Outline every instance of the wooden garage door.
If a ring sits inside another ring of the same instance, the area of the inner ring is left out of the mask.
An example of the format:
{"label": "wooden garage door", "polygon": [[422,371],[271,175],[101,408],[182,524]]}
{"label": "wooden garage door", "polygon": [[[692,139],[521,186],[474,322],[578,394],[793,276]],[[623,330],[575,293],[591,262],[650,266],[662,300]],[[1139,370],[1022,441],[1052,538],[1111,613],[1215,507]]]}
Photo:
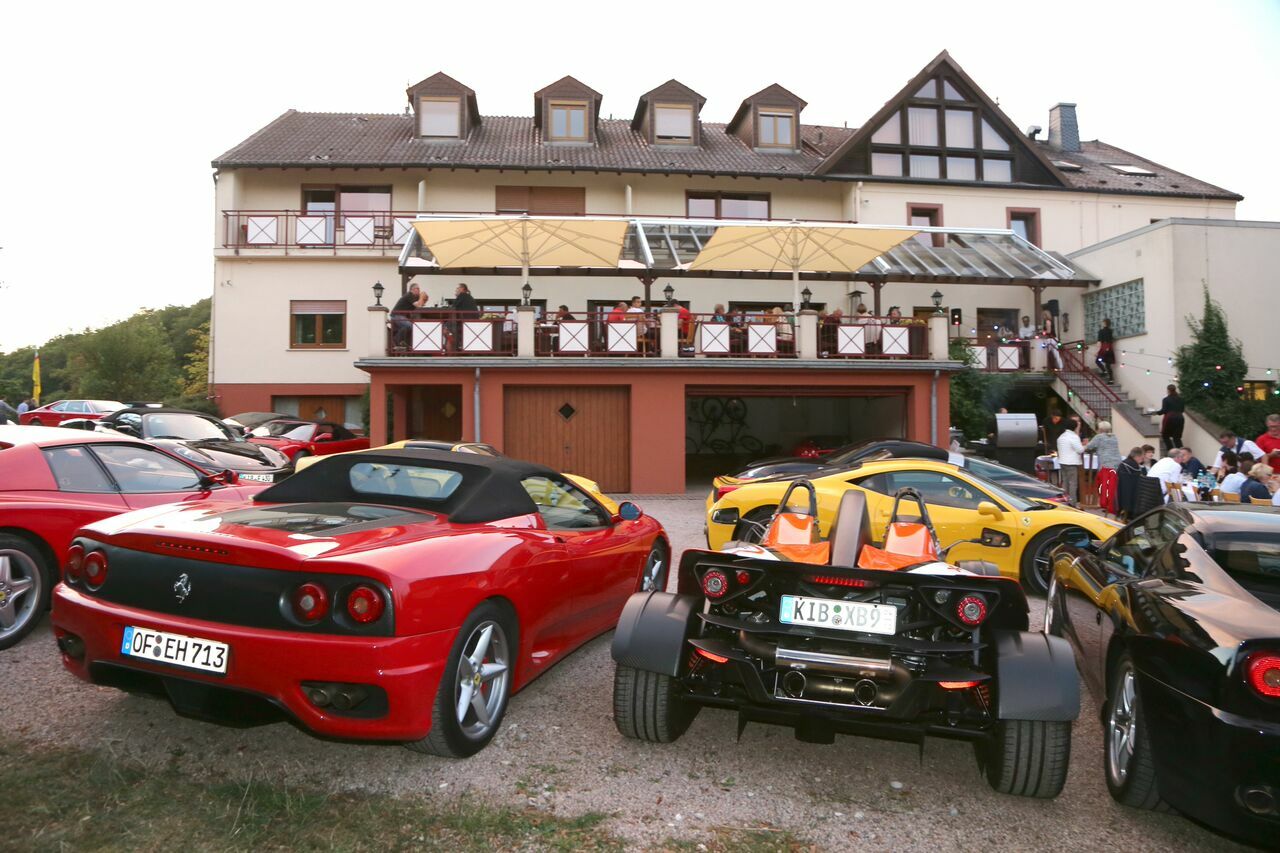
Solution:
{"label": "wooden garage door", "polygon": [[603,386],[549,386],[515,387],[505,388],[504,411],[504,452],[513,457],[540,463],[564,472],[581,475],[597,481],[605,492],[627,492],[630,488],[629,387]]}

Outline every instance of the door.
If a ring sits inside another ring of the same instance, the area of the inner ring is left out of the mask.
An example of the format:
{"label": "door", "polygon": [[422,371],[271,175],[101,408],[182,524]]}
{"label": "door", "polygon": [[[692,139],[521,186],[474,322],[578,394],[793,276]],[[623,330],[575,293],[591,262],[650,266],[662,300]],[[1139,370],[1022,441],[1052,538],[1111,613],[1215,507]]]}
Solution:
{"label": "door", "polygon": [[187,464],[152,447],[128,444],[94,444],[91,449],[111,477],[129,509],[139,509],[167,503],[200,500],[209,497],[209,490],[201,486],[202,473]]}
{"label": "door", "polygon": [[[958,541],[980,538],[986,529],[1003,534],[1009,546],[991,547],[975,543],[958,546],[946,556],[950,563],[958,559],[982,559],[996,564],[1003,574],[1016,574],[1019,568],[1014,544],[1018,535],[1015,515],[973,484],[952,474],[922,469],[906,469],[872,475],[855,482],[872,493],[868,501],[874,539],[883,540],[893,507],[893,497],[900,488],[911,487],[918,491],[923,497],[940,544],[944,548]],[[1004,511],[1000,519],[979,515],[976,508],[983,502],[994,503]],[[905,513],[914,513],[915,507],[908,500],[902,506]]]}
{"label": "door", "polygon": [[414,387],[411,392],[409,427],[411,436],[427,439],[449,442],[462,441],[462,389],[460,385],[430,385]]}
{"label": "door", "polygon": [[629,455],[630,389],[626,386],[506,386],[504,400],[504,452],[510,456],[539,463],[559,471],[579,475],[596,481],[604,492],[627,492],[630,487]]}
{"label": "door", "polygon": [[298,397],[298,417],[303,420],[318,421],[331,420],[340,424],[345,422],[346,418],[345,412],[346,400],[341,397],[315,397]]}

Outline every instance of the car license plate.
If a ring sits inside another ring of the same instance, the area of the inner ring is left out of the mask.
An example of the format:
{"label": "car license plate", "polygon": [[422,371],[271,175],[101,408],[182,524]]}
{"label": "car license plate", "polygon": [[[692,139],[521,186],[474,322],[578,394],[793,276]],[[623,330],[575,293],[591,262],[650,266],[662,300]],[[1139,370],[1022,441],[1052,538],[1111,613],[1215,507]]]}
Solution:
{"label": "car license plate", "polygon": [[166,663],[221,674],[226,674],[229,647],[226,643],[169,633],[128,625],[124,631],[121,649],[122,655]]}
{"label": "car license plate", "polygon": [[782,623],[888,635],[895,635],[897,610],[894,606],[804,597],[800,596],[783,595],[781,601],[779,619]]}
{"label": "car license plate", "polygon": [[244,481],[248,481],[270,483],[274,482],[274,474],[269,474],[240,473],[238,477],[239,480]]}

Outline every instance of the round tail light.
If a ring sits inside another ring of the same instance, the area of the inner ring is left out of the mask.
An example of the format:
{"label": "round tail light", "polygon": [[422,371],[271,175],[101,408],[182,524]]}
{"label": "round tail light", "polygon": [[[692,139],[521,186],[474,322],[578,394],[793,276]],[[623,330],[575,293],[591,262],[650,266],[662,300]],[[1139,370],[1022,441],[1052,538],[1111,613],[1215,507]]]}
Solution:
{"label": "round tail light", "polygon": [[301,585],[294,592],[292,598],[292,605],[295,616],[303,622],[312,622],[318,620],[328,612],[329,602],[328,594],[324,587],[318,584],[309,582]]}
{"label": "round tail light", "polygon": [[719,598],[724,596],[728,589],[728,578],[724,573],[718,570],[710,570],[703,575],[702,582],[702,588],[705,595],[709,598]]}
{"label": "round tail light", "polygon": [[107,557],[102,551],[93,551],[84,556],[83,563],[83,571],[86,582],[90,589],[95,589],[101,587],[107,576]]}
{"label": "round tail light", "polygon": [[365,585],[361,585],[354,588],[347,598],[347,611],[350,617],[357,623],[365,624],[374,622],[381,616],[385,608],[385,604],[382,594],[375,588]]}
{"label": "round tail light", "polygon": [[957,616],[962,623],[971,627],[976,627],[984,621],[987,615],[987,606],[985,601],[982,597],[975,595],[965,595],[958,603],[956,609]]}
{"label": "round tail light", "polygon": [[740,569],[735,572],[735,579],[740,586],[748,586],[751,581],[751,574],[746,570]]}
{"label": "round tail light", "polygon": [[69,547],[64,570],[64,580],[72,584],[81,582],[84,578],[84,565],[85,551],[82,545],[74,544]]}
{"label": "round tail light", "polygon": [[1280,698],[1280,654],[1268,652],[1252,654],[1247,660],[1245,668],[1246,678],[1253,689],[1262,696],[1273,698]]}

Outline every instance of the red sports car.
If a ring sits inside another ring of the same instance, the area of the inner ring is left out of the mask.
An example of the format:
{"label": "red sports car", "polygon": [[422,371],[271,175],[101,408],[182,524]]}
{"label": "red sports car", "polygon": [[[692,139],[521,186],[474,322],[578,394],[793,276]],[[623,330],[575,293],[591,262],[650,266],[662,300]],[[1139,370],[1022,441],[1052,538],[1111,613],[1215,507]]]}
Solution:
{"label": "red sports car", "polygon": [[225,476],[214,475],[151,445],[120,435],[109,435],[53,428],[0,426],[0,650],[15,644],[33,628],[49,603],[51,590],[57,579],[57,568],[78,528],[106,517],[158,504],[195,500],[246,500],[264,484],[227,485]]}
{"label": "red sports car", "polygon": [[249,441],[274,448],[292,459],[308,456],[320,456],[369,449],[371,441],[366,437],[359,437],[340,424],[329,422],[316,422],[283,419],[269,422],[250,431]]}
{"label": "red sports car", "polygon": [[400,741],[419,751],[462,758],[483,749],[499,727],[511,695],[590,638],[613,628],[630,593],[665,586],[670,550],[662,525],[625,502],[613,516],[591,495],[551,469],[511,459],[403,448],[337,456],[317,463],[236,506],[208,504],[133,514],[92,524],[78,533],[54,596],[53,621],[65,666],[82,679],[132,690],[163,689],[178,712],[242,725],[288,715],[314,733],[346,738]]}
{"label": "red sports car", "polygon": [[93,420],[127,407],[124,403],[117,401],[91,400],[61,400],[24,412],[19,417],[20,425],[43,426],[56,426],[66,420],[75,419]]}

